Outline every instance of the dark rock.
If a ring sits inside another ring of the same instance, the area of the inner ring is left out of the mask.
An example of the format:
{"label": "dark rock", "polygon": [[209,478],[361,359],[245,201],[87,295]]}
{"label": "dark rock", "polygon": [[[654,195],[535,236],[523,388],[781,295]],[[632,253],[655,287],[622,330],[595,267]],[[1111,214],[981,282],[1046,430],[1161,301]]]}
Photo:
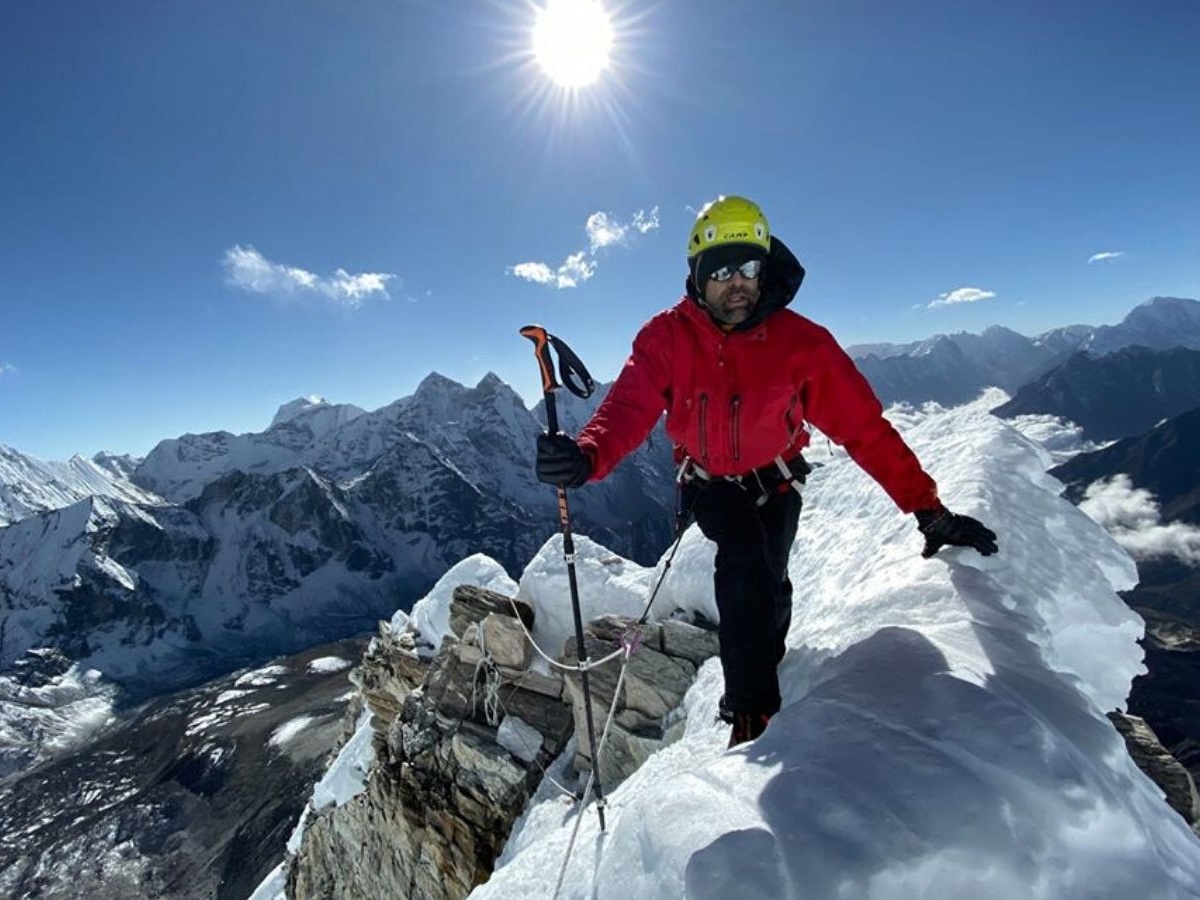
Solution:
{"label": "dark rock", "polygon": [[1143,719],[1114,711],[1109,714],[1109,718],[1123,737],[1131,756],[1142,771],[1164,791],[1168,804],[1194,827],[1200,822],[1200,799],[1194,781],[1185,767],[1163,747],[1156,734]]}

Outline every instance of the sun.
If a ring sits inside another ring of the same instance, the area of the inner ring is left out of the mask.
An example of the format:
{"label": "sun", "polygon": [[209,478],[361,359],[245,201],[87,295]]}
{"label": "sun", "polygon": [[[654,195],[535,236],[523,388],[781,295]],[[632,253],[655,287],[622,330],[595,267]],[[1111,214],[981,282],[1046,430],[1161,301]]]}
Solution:
{"label": "sun", "polygon": [[580,88],[593,84],[608,66],[613,40],[613,30],[610,20],[598,0],[547,0],[545,7],[537,10],[532,40],[534,55],[548,77],[557,85],[564,88]]}

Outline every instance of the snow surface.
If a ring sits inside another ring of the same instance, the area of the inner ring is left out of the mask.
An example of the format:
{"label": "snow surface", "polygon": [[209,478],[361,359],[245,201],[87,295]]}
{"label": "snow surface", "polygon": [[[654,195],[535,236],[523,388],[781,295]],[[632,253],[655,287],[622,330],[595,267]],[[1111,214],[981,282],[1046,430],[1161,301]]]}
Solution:
{"label": "snow surface", "polygon": [[288,721],[275,729],[268,741],[269,746],[281,747],[287,744],[317,719],[314,716],[301,715]]}
{"label": "snow surface", "polygon": [[286,666],[278,664],[271,664],[264,667],[249,671],[237,677],[234,683],[236,687],[260,687],[269,686],[276,683],[280,677],[288,674],[289,670]]}
{"label": "snow surface", "polygon": [[[728,729],[714,717],[723,685],[718,661],[705,663],[684,702],[685,734],[608,792],[607,832],[589,807],[568,857],[576,815],[548,780],[518,823],[490,881],[471,894],[476,899],[551,897],[565,864],[561,898],[833,898],[973,900],[1171,900],[1200,897],[1200,842],[1132,761],[1104,712],[1124,706],[1131,679],[1142,671],[1142,621],[1114,593],[1136,582],[1134,562],[1100,526],[1059,496],[1062,486],[1044,472],[1055,462],[1050,450],[986,412],[1001,401],[993,391],[958,409],[894,409],[889,414],[937,481],[950,508],[981,518],[999,534],[1000,554],[988,558],[954,547],[924,561],[915,525],[843,454],[834,454],[810,477],[790,570],[796,601],[781,678],[785,706],[758,741],[726,751]],[[580,597],[587,611],[640,611],[657,572],[631,565],[578,536]],[[653,609],[659,617],[681,608],[716,618],[711,579],[712,547],[693,526],[686,534]],[[549,541],[523,574],[519,594],[536,607],[538,640],[556,640],[570,617],[560,539]],[[449,576],[413,611],[425,640],[439,644]],[[254,894],[254,900],[283,897],[279,871]],[[486,560],[473,556],[469,571],[488,571]],[[392,627],[409,627],[399,614]]]}
{"label": "snow surface", "polygon": [[426,596],[414,603],[411,613],[397,611],[389,624],[394,632],[405,630],[414,631],[418,636],[418,652],[425,657],[433,656],[441,644],[442,638],[450,633],[449,619],[452,594],[457,585],[469,584],[510,596],[517,594],[518,586],[499,563],[483,554],[475,554],[456,564],[442,576]]}
{"label": "snow surface", "polygon": [[353,663],[346,659],[334,656],[317,658],[310,661],[307,667],[307,671],[312,674],[334,674],[345,670],[352,667]]}
{"label": "snow surface", "polygon": [[[983,518],[999,535],[1000,555],[985,559],[966,549],[943,550],[933,561],[919,558],[921,541],[911,521],[846,457],[835,458],[812,475],[790,569],[797,603],[781,674],[785,707],[757,742],[726,752],[727,729],[713,722],[722,682],[718,663],[706,663],[685,701],[687,725],[683,739],[658,753],[609,795],[608,830],[601,836],[594,811],[586,811],[559,897],[588,897],[953,898],[1179,898],[1200,896],[1200,843],[1131,761],[1104,711],[1123,706],[1131,678],[1141,671],[1141,620],[1114,594],[1137,581],[1133,562],[1100,527],[1058,495],[1047,451],[986,412],[996,401],[992,394],[964,408],[894,416],[953,509]],[[520,822],[494,876],[472,898],[551,897],[576,819],[549,790]],[[683,606],[713,614],[709,544],[692,528],[686,537],[655,607]],[[522,591],[534,598],[554,555],[544,551],[522,577]],[[580,590],[593,595],[598,587],[587,579]]]}

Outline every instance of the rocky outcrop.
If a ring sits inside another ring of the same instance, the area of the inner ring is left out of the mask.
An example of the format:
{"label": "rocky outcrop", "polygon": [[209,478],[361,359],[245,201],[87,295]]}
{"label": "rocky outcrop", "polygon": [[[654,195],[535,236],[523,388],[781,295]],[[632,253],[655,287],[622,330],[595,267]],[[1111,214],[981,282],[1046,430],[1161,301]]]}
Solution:
{"label": "rocky outcrop", "polygon": [[[701,663],[718,652],[716,632],[677,620],[645,624],[634,633],[632,620],[610,615],[590,622],[584,637],[588,659],[602,659],[621,647],[634,646],[622,677],[619,665],[604,666],[588,673],[597,738],[601,735],[619,678],[623,687],[614,709],[612,723],[601,756],[599,771],[603,785],[613,785],[634,772],[651,754],[681,735],[684,721],[679,707]],[[586,713],[580,677],[571,674],[565,679],[577,735],[586,735]],[[590,772],[592,765],[588,740],[577,741],[576,769]],[[564,662],[576,659],[576,641],[570,638],[563,655]]]}
{"label": "rocky outcrop", "polygon": [[[286,874],[290,899],[377,897],[461,898],[488,878],[516,820],[542,780],[547,766],[561,754],[584,720],[577,672],[561,673],[533,655],[525,630],[533,625],[533,610],[498,594],[463,585],[455,591],[450,613],[452,632],[431,659],[422,659],[411,631],[395,632],[384,622],[352,678],[371,712],[377,761],[363,792],[344,805],[313,813]],[[653,751],[674,738],[683,725],[679,707],[700,663],[716,651],[716,634],[683,621],[643,625],[624,675],[600,769],[608,787],[630,774]],[[609,616],[592,622],[586,632],[587,651],[594,661],[633,641],[632,621]],[[590,672],[597,731],[602,729],[621,672],[618,661]],[[584,738],[575,757],[576,773],[591,769]],[[575,646],[570,641],[561,658],[575,660]]]}
{"label": "rocky outcrop", "polygon": [[1108,716],[1124,739],[1129,752],[1137,766],[1164,791],[1168,804],[1174,809],[1200,834],[1200,799],[1194,782],[1188,771],[1160,742],[1156,734],[1144,720],[1135,716],[1112,711]]}

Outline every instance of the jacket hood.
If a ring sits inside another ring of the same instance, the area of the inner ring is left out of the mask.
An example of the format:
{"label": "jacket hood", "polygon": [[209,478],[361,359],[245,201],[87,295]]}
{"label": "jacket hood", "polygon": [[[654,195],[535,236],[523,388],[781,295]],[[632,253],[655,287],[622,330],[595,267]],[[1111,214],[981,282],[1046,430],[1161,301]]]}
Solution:
{"label": "jacket hood", "polygon": [[[743,322],[734,327],[734,331],[747,330],[762,322],[770,314],[789,305],[800,288],[805,275],[805,269],[788,247],[778,237],[770,236],[770,249],[763,272],[759,300],[752,314]],[[687,296],[703,309],[700,292],[689,274],[686,283]]]}

